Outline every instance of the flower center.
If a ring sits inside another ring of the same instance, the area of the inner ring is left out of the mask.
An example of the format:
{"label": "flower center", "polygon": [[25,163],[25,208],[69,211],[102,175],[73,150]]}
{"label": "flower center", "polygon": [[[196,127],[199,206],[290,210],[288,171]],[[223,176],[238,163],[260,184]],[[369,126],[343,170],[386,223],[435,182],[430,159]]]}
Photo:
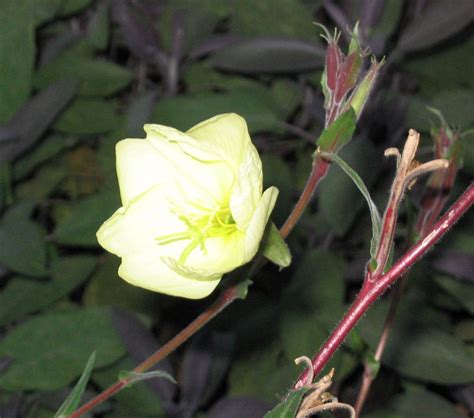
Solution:
{"label": "flower center", "polygon": [[230,234],[236,230],[237,226],[232,216],[230,209],[228,205],[221,206],[216,209],[210,209],[201,207],[197,205],[192,205],[199,209],[197,213],[184,215],[180,215],[179,218],[187,228],[186,230],[179,232],[160,236],[155,238],[159,245],[165,245],[184,240],[189,240],[189,243],[183,250],[177,261],[179,264],[183,264],[191,252],[198,247],[206,254],[205,239],[225,236]]}

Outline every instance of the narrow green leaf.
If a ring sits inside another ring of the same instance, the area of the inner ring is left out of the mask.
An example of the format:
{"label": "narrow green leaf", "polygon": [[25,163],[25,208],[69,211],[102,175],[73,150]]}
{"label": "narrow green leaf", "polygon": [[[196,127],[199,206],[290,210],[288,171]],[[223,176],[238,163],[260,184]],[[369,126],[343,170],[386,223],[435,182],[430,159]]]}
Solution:
{"label": "narrow green leaf", "polygon": [[167,379],[176,384],[177,384],[176,380],[168,373],[164,371],[160,370],[155,371],[140,373],[132,371],[121,371],[119,374],[119,379],[121,380],[126,379],[130,379],[126,387],[130,387],[135,384],[142,381],[157,378],[163,378]]}
{"label": "narrow green leaf", "polygon": [[277,228],[273,223],[268,223],[266,231],[263,239],[262,246],[262,252],[265,257],[269,260],[277,265],[281,268],[289,266],[291,262],[291,255],[288,246],[282,238]]}
{"label": "narrow green leaf", "polygon": [[96,356],[96,352],[94,351],[89,358],[87,362],[83,372],[77,384],[56,413],[54,418],[61,418],[66,417],[74,411],[78,407],[85,389],[89,380],[95,361]]}
{"label": "narrow green leaf", "polygon": [[328,152],[335,152],[343,146],[348,143],[352,136],[356,126],[356,122],[357,118],[354,110],[351,108],[342,114],[330,125],[323,131],[317,141],[317,144],[321,151]]}
{"label": "narrow green leaf", "polygon": [[375,256],[380,236],[381,224],[381,217],[376,205],[372,199],[368,190],[360,176],[340,157],[333,153],[321,152],[321,156],[328,158],[337,163],[344,172],[351,178],[366,200],[370,211],[372,226],[372,235],[370,252],[373,259]]}
{"label": "narrow green leaf", "polygon": [[302,399],[303,397],[310,388],[302,388],[297,390],[293,391],[281,402],[273,409],[264,416],[264,418],[293,418],[295,417]]}

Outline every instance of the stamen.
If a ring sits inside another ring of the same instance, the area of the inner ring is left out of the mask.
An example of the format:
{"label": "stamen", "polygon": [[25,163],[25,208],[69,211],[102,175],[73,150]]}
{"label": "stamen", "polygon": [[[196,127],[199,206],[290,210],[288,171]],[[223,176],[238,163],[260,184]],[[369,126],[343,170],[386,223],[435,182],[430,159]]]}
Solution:
{"label": "stamen", "polygon": [[[237,226],[233,218],[228,204],[217,207],[212,209],[204,207],[194,201],[189,204],[198,210],[197,213],[185,214],[181,214],[178,218],[183,222],[188,230],[180,232],[165,235],[155,238],[159,245],[164,245],[183,240],[190,240],[189,244],[185,247],[178,259],[176,263],[184,264],[187,258],[195,248],[199,247],[204,254],[207,252],[205,242],[207,238],[212,238],[226,236],[237,230]],[[175,208],[174,213],[179,214],[179,211]]]}

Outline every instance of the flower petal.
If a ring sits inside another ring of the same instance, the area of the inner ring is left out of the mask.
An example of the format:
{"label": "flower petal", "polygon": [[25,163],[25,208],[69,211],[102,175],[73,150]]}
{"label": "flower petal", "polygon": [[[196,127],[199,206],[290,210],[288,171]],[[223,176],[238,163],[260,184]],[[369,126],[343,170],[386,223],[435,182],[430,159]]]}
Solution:
{"label": "flower petal", "polygon": [[171,210],[160,186],[154,186],[131,202],[128,207],[120,208],[101,226],[97,233],[99,244],[107,250],[121,257],[128,253],[139,252],[149,249],[154,249],[157,258],[169,252],[181,252],[185,243],[179,242],[160,246],[157,241],[158,237],[179,232],[185,229],[183,223]]}
{"label": "flower petal", "polygon": [[125,139],[117,143],[116,148],[117,172],[121,197],[123,205],[126,205],[137,196],[153,186],[167,181],[167,174],[169,171],[169,165],[149,142],[143,139]]}
{"label": "flower petal", "polygon": [[258,250],[265,228],[276,201],[279,192],[276,187],[270,187],[263,193],[262,198],[245,232],[245,252],[244,257],[246,261],[252,260]]}
{"label": "flower petal", "polygon": [[[160,154],[162,158],[166,159],[169,165],[172,166],[173,180],[169,182],[168,192],[174,195],[176,199],[187,200],[202,207],[211,208],[222,204],[222,199],[227,196],[234,181],[235,176],[231,168],[224,161],[214,154],[208,153],[201,150],[196,154],[189,153],[182,149],[199,149],[197,140],[172,128],[160,125],[144,125],[147,133],[147,138]],[[208,156],[206,160],[202,161],[198,157]],[[188,148],[182,144],[192,144]]]}
{"label": "flower petal", "polygon": [[199,274],[208,276],[215,272],[222,274],[230,271],[240,266],[249,260],[244,260],[245,248],[245,234],[240,231],[236,230],[228,235],[217,237],[212,237],[205,240],[205,249],[197,248],[190,254],[185,263],[184,267],[189,269],[189,271],[196,271],[195,279],[199,279]]}
{"label": "flower petal", "polygon": [[237,171],[239,165],[244,157],[247,147],[251,142],[246,121],[240,116],[234,113],[228,113],[213,117],[196,125],[185,133],[198,140],[199,148],[218,156]]}
{"label": "flower petal", "polygon": [[118,273],[118,275],[131,284],[154,291],[170,295],[193,299],[197,299],[206,297],[215,289],[219,282],[222,275],[213,280],[198,280],[190,279],[179,274],[172,270],[161,258],[154,256],[154,252],[142,251],[123,257]]}
{"label": "flower petal", "polygon": [[236,183],[232,192],[229,205],[233,218],[241,230],[245,230],[253,215],[253,214],[259,203],[262,195],[262,166],[258,153],[253,144],[249,143],[246,150],[242,161],[239,167]]}

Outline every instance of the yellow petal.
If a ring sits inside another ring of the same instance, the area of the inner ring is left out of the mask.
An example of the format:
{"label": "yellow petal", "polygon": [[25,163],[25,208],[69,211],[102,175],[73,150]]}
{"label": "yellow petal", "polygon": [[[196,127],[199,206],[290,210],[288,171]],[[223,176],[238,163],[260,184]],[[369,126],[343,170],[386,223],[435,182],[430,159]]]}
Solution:
{"label": "yellow petal", "polygon": [[[205,249],[196,248],[187,259],[184,266],[192,270],[199,272],[208,276],[214,272],[222,274],[233,270],[248,261],[245,258],[245,234],[240,231],[236,230],[228,235],[216,237],[212,237],[205,240]],[[199,275],[194,276],[198,279]]]}
{"label": "yellow petal", "polygon": [[134,254],[123,257],[118,273],[118,275],[131,284],[154,291],[170,295],[194,299],[203,298],[207,296],[213,291],[220,281],[220,277],[216,280],[196,280],[187,278],[173,271],[161,258],[154,256],[153,252],[142,251]]}
{"label": "yellow petal", "polygon": [[246,229],[260,201],[262,194],[262,167],[260,158],[254,146],[250,143],[245,151],[243,159],[238,170],[237,180],[232,192],[230,200],[230,207],[233,218],[241,230]]}
{"label": "yellow petal", "polygon": [[129,202],[152,186],[168,181],[167,174],[169,171],[169,165],[149,142],[143,139],[126,139],[117,143],[116,148],[117,172],[119,182],[121,198],[123,205],[127,205]]}
{"label": "yellow petal", "polygon": [[157,258],[168,252],[180,253],[185,244],[181,242],[164,246],[158,244],[156,238],[161,235],[166,235],[184,230],[183,222],[173,213],[160,187],[156,186],[151,188],[131,202],[128,207],[117,210],[100,228],[97,233],[98,243],[109,251],[121,257],[127,254],[152,249],[156,252]]}
{"label": "yellow petal", "polygon": [[[199,149],[197,140],[172,128],[160,125],[144,125],[147,133],[147,139],[156,149],[162,158],[166,159],[171,167],[173,180],[168,183],[169,192],[175,195],[175,199],[185,199],[203,207],[212,207],[218,205],[227,194],[233,184],[235,176],[230,166],[217,156],[206,152],[194,153],[186,152],[192,149]],[[197,157],[202,157],[207,156],[207,160],[203,161]],[[191,147],[186,147],[182,144],[195,144]]]}
{"label": "yellow petal", "polygon": [[262,198],[253,216],[245,233],[245,252],[244,259],[247,261],[251,260],[255,255],[258,249],[267,223],[276,201],[279,192],[276,187],[270,187],[263,193]]}
{"label": "yellow petal", "polygon": [[240,116],[234,113],[229,113],[216,116],[202,122],[188,130],[187,134],[198,140],[199,146],[208,152],[218,156],[225,161],[236,170],[244,157],[247,147],[251,142],[246,121]]}

